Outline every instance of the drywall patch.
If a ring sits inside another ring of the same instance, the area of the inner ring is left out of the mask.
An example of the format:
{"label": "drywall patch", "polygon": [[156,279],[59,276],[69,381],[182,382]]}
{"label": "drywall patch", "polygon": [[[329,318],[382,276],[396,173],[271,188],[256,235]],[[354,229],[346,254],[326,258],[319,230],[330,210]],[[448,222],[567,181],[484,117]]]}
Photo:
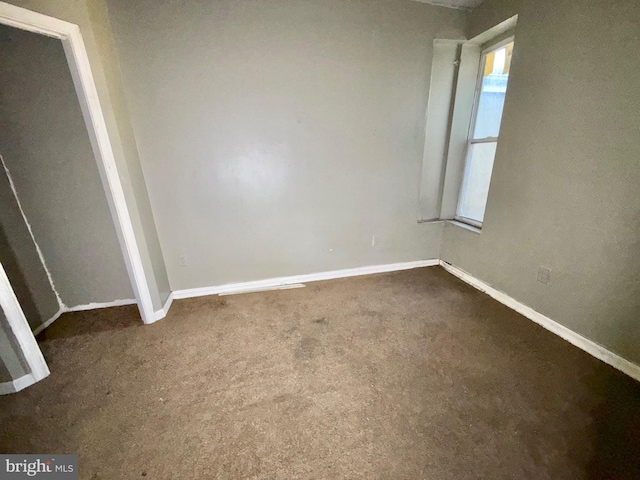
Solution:
{"label": "drywall patch", "polygon": [[50,271],[47,266],[42,252],[36,240],[31,227],[18,196],[17,191],[8,167],[2,155],[0,155],[0,162],[1,162],[9,183],[11,189],[17,203],[20,212],[29,232],[31,238],[34,244],[40,260],[44,268],[50,284],[58,302],[60,308],[65,309],[66,307],[62,301],[60,296],[55,287]]}

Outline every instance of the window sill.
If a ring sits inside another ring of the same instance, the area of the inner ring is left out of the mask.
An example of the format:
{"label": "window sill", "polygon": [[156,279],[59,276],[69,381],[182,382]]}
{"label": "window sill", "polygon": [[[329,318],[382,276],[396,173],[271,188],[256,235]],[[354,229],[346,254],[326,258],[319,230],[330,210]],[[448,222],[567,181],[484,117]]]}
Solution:
{"label": "window sill", "polygon": [[445,221],[446,220],[436,219],[432,219],[424,220],[426,219],[422,219],[417,221],[418,224],[428,224],[441,223]]}
{"label": "window sill", "polygon": [[474,233],[479,234],[481,233],[481,229],[477,227],[461,222],[457,220],[447,220],[447,224],[448,223],[456,226]]}

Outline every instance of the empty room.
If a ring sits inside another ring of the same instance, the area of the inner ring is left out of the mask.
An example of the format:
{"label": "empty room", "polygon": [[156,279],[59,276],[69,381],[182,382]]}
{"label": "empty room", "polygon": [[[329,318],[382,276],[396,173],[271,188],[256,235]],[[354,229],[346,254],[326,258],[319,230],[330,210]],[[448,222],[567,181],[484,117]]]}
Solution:
{"label": "empty room", "polygon": [[0,0],[0,478],[137,479],[638,479],[640,473],[640,2],[627,0]]}

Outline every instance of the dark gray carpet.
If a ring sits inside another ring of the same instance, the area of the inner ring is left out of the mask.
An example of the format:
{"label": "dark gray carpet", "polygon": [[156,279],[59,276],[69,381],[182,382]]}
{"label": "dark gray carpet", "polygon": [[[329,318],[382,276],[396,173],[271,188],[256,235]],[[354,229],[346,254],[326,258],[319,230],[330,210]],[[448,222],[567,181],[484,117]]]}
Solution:
{"label": "dark gray carpet", "polygon": [[314,283],[303,289],[176,301],[167,319],[150,326],[139,325],[135,306],[65,315],[39,338],[52,372],[50,378],[18,394],[0,398],[0,451],[26,453],[80,453],[81,478],[88,479],[319,479],[593,479],[640,478],[640,385],[446,273],[439,266],[403,272]]}

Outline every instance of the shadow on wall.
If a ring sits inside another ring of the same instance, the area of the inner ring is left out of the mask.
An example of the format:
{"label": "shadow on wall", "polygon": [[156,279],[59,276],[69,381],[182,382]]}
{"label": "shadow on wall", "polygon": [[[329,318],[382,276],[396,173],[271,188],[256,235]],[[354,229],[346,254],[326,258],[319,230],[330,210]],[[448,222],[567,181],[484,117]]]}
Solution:
{"label": "shadow on wall", "polygon": [[43,318],[38,310],[35,300],[29,288],[25,277],[20,267],[14,251],[8,241],[3,225],[0,222],[0,261],[8,277],[15,294],[31,327],[38,326],[45,322],[49,318]]}

